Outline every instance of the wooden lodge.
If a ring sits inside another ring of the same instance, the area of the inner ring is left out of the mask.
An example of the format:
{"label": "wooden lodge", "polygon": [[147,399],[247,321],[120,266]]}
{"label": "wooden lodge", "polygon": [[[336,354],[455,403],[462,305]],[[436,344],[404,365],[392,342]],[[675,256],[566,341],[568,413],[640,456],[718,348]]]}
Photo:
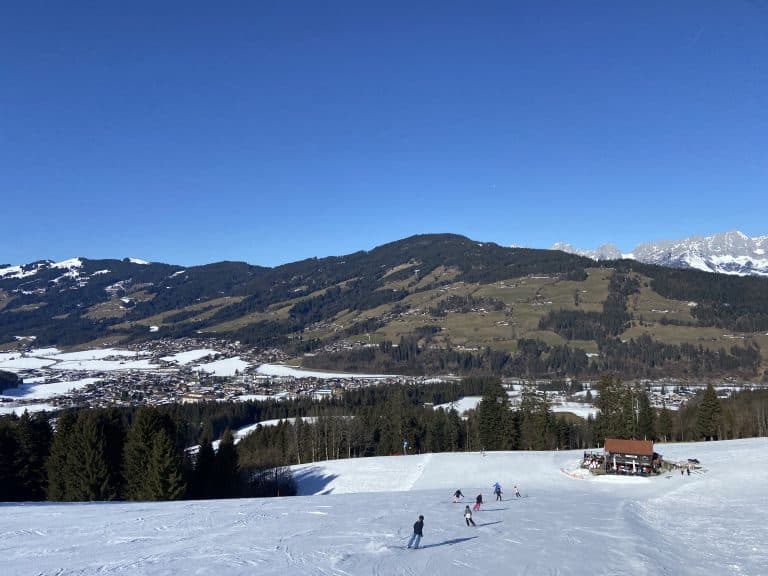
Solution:
{"label": "wooden lodge", "polygon": [[661,465],[661,455],[655,452],[653,448],[653,442],[648,440],[605,439],[602,466],[605,473],[610,474],[637,475],[648,475],[658,473]]}

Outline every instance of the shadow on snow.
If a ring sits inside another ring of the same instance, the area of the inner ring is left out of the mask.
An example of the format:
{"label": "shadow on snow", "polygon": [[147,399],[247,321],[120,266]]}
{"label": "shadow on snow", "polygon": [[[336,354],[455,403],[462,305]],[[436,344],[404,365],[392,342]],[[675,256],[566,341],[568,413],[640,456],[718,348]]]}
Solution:
{"label": "shadow on snow", "polygon": [[483,524],[478,524],[475,526],[480,527],[487,526],[500,523],[504,522],[502,520],[498,520],[498,521],[482,523]]}
{"label": "shadow on snow", "polygon": [[447,545],[452,545],[460,543],[474,539],[479,536],[470,536],[472,537],[457,538],[433,544],[428,544],[419,547],[423,549],[435,547]]}
{"label": "shadow on snow", "polygon": [[325,489],[338,476],[333,474],[323,474],[319,472],[320,468],[316,466],[312,466],[293,472],[293,477],[298,487],[297,495],[330,494],[334,489]]}

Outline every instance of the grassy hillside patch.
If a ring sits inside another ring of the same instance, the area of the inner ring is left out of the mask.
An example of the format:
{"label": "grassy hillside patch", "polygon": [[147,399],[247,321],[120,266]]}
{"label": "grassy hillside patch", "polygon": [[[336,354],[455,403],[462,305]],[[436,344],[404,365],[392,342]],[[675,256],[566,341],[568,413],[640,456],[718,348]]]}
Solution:
{"label": "grassy hillside patch", "polygon": [[636,338],[643,334],[648,334],[654,339],[669,344],[690,344],[714,350],[722,348],[730,349],[734,345],[742,346],[746,343],[753,341],[753,336],[749,334],[735,334],[717,327],[707,328],[656,324],[652,326],[642,326],[634,325],[622,334],[622,339]]}
{"label": "grassy hillside patch", "polygon": [[10,295],[6,292],[4,290],[0,290],[0,311],[4,309],[7,306],[13,301],[14,297]]}
{"label": "grassy hillside patch", "polygon": [[113,296],[109,301],[97,304],[91,307],[83,316],[93,320],[100,320],[116,318],[121,318],[126,315],[127,311],[119,297]]}
{"label": "grassy hillside patch", "polygon": [[628,298],[627,309],[636,318],[642,316],[645,321],[660,321],[663,317],[675,322],[696,323],[695,319],[691,314],[691,308],[688,301],[682,301],[665,298],[651,289],[649,279],[641,277],[639,293],[633,294]]}
{"label": "grassy hillside patch", "polygon": [[422,289],[436,283],[446,283],[453,282],[461,273],[459,269],[455,267],[443,266],[442,265],[437,267],[429,273],[422,276],[420,280],[415,284],[414,288],[418,289]]}

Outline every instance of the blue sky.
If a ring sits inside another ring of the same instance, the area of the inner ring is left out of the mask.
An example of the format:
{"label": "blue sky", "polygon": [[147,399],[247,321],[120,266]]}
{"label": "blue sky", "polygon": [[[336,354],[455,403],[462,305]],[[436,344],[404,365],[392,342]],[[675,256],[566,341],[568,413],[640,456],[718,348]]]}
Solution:
{"label": "blue sky", "polygon": [[17,264],[39,259],[132,257],[188,265],[231,259],[269,266],[313,256],[340,255],[420,233],[453,232],[479,240],[544,248],[561,239],[585,249],[610,241],[627,251],[640,242],[739,229],[752,236],[768,233],[768,2],[736,0],[729,2],[168,2],[18,2],[5,5],[0,23],[0,187],[3,229],[0,262]]}

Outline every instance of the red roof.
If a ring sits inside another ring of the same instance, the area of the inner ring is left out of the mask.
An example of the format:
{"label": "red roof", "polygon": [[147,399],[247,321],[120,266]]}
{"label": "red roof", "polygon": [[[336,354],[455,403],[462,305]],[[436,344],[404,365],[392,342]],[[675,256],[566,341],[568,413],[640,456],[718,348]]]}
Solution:
{"label": "red roof", "polygon": [[612,439],[605,439],[604,452],[616,454],[625,454],[647,456],[653,457],[653,442],[646,440],[634,440]]}

